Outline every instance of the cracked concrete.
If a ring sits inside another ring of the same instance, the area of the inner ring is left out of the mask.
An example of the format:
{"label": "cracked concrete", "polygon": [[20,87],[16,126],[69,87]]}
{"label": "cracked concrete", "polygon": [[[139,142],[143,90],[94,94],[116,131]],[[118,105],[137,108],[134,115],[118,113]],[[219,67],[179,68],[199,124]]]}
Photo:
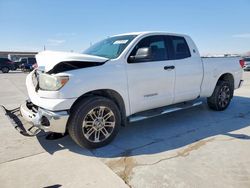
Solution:
{"label": "cracked concrete", "polygon": [[[57,140],[49,141],[45,140],[45,134],[32,138],[27,138],[20,135],[9,124],[4,118],[0,117],[0,173],[0,187],[39,187],[55,185],[62,185],[62,187],[159,187],[216,187],[220,188],[227,187],[250,187],[250,162],[249,158],[250,132],[250,71],[244,74],[246,80],[242,88],[236,91],[232,103],[226,111],[216,112],[209,110],[205,104],[198,107],[130,124],[121,130],[114,142],[105,147],[89,151],[75,145],[68,136]],[[24,85],[24,73],[6,75],[0,74],[1,88],[7,88],[0,91],[0,104],[5,104],[8,108],[13,108],[27,97]]]}
{"label": "cracked concrete", "polygon": [[[249,89],[250,77],[246,77],[250,73],[245,73],[246,81],[243,87],[235,92],[235,96],[229,109],[223,112],[215,112],[208,109],[205,104],[200,107],[159,117],[144,121],[132,124],[129,130],[126,128],[122,130],[116,141],[112,144],[114,148],[119,148],[119,153],[113,149],[109,150],[111,146],[93,151],[94,155],[98,157],[124,180],[131,187],[250,187],[250,173],[249,169],[250,165],[247,148],[250,144],[250,119],[250,94]],[[125,173],[125,168],[129,168],[129,173]],[[105,151],[112,151],[107,156]],[[235,170],[239,171],[237,176],[235,176]],[[228,175],[224,179],[224,173]],[[137,137],[133,137],[136,133]],[[132,139],[129,138],[132,134]]]}
{"label": "cracked concrete", "polygon": [[[225,136],[209,138],[210,139],[202,140],[198,141],[183,148],[176,150],[176,152],[166,152],[160,156],[163,158],[156,157],[158,158],[153,162],[149,162],[150,155],[149,157],[148,155],[146,161],[144,156],[133,156],[123,157],[116,159],[109,160],[105,163],[126,182],[129,186],[134,187],[165,187],[165,182],[164,178],[160,179],[156,182],[152,184],[148,178],[152,173],[161,175],[161,165],[165,165],[164,171],[168,171],[168,166],[164,164],[171,160],[172,161],[179,160],[176,158],[188,158],[191,154],[193,158],[196,152],[199,152],[199,150],[207,150],[206,145],[217,141],[217,145],[223,145],[226,143],[234,141],[238,142],[237,138],[247,138],[241,135],[241,137],[234,138]],[[214,178],[216,181],[211,184],[205,181],[207,179],[199,180],[200,187],[211,187],[212,184],[215,187],[231,187],[235,187],[237,184],[240,187],[248,187],[250,184],[250,170],[245,170],[241,177],[245,181],[234,182],[230,182],[230,184],[226,184],[229,182],[224,182],[222,183],[219,177]],[[245,165],[250,166],[250,161],[245,157],[242,161],[240,156],[235,156],[231,158],[235,160],[235,162],[231,161],[233,163],[238,163],[238,169],[245,168]],[[249,143],[246,142],[244,146],[239,150],[245,150],[249,147]],[[179,187],[179,183],[176,184],[168,184],[167,188],[168,187]],[[217,151],[212,147],[211,153],[212,151],[219,155],[221,151]],[[183,187],[194,187],[189,183]],[[209,165],[209,158],[203,161]],[[184,178],[178,181],[184,181],[189,180]],[[197,160],[199,161],[200,159],[195,157],[194,161]],[[188,168],[192,171],[192,166]],[[143,146],[141,149],[146,148],[143,148],[147,146]],[[209,156],[207,152],[205,155]],[[228,158],[224,156],[225,160]],[[207,173],[203,175],[206,177]],[[179,166],[180,170],[183,169]],[[186,160],[190,162],[190,159]],[[222,164],[221,168],[224,168]],[[171,175],[175,175],[172,172]],[[235,175],[231,175],[231,179],[232,177]],[[152,167],[152,169],[147,167]],[[238,179],[234,177],[234,179]]]}
{"label": "cracked concrete", "polygon": [[[139,147],[138,147],[133,150],[128,150],[130,151],[125,153],[127,154],[121,154],[121,156],[129,156],[127,157],[121,157],[118,159],[114,160],[110,160],[105,164],[108,166],[117,174],[130,186],[130,179],[132,178],[133,174],[133,169],[138,167],[149,166],[153,166],[168,160],[174,159],[180,157],[186,157],[190,155],[193,152],[203,147],[207,144],[214,141],[221,141],[225,142],[230,141],[236,139],[236,138],[221,138],[219,139],[214,137],[214,138],[207,139],[205,140],[201,140],[187,146],[182,149],[178,150],[174,155],[167,156],[152,163],[140,163],[136,161],[136,157],[134,157],[130,156],[132,151],[136,150],[137,149],[141,149],[152,144],[152,143]],[[242,136],[236,137],[239,138],[245,138],[245,135],[240,135]]]}
{"label": "cracked concrete", "polygon": [[[0,180],[0,188],[18,187],[22,188],[37,187],[48,187],[46,186],[56,187],[127,187],[123,180],[112,171],[98,159],[94,157],[92,153],[84,148],[80,148],[67,137],[58,140],[60,141],[49,141],[45,139],[45,134],[40,134],[36,137],[25,137],[19,134],[5,117],[3,113],[0,113]],[[0,104],[2,104],[9,108],[15,108],[26,99],[26,91],[24,86],[25,82],[25,74],[16,72],[15,73],[5,74],[0,74],[0,88],[5,88],[0,90]]]}
{"label": "cracked concrete", "polygon": [[124,180],[127,185],[129,185],[130,177],[133,175],[131,174],[134,167],[138,166],[136,162],[133,158],[134,157],[121,157],[120,159],[116,160],[109,161],[109,162],[105,164],[109,167]]}

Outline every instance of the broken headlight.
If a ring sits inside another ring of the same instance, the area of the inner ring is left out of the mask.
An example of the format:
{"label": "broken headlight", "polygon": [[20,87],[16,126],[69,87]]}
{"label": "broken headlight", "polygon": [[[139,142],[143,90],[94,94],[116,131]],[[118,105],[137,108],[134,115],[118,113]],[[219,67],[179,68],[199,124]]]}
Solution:
{"label": "broken headlight", "polygon": [[39,74],[39,88],[43,90],[51,91],[55,91],[60,89],[61,88],[68,82],[69,78],[68,76],[59,76],[51,75],[43,73],[41,74]]}

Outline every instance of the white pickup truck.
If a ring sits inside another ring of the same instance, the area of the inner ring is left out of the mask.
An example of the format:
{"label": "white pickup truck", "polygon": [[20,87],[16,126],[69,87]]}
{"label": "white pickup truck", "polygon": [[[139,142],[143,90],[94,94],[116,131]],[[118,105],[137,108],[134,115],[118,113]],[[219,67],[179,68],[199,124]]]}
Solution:
{"label": "white pickup truck", "polygon": [[36,56],[38,67],[27,76],[26,82],[29,98],[20,108],[22,118],[38,129],[63,134],[67,131],[75,142],[81,146],[92,148],[101,147],[112,141],[118,132],[120,126],[124,126],[128,122],[132,122],[190,107],[201,104],[200,99],[205,97],[210,108],[217,111],[226,110],[233,96],[234,90],[241,87],[244,62],[239,57],[227,58],[201,58],[195,44],[189,36],[162,32],[139,32],[118,35],[110,37],[88,48],[83,54],[46,51],[40,53]]}

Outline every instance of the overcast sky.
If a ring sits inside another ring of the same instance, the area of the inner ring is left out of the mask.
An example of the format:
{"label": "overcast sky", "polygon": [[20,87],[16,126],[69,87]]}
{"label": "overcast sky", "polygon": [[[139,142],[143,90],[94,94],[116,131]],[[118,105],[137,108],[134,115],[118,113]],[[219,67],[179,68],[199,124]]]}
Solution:
{"label": "overcast sky", "polygon": [[69,1],[59,0],[44,0],[40,1],[30,0],[0,0],[0,50],[42,51],[45,44],[47,50],[57,50],[81,52],[92,43],[112,35],[126,32],[139,31],[162,31],[182,33],[190,35],[196,43],[202,54],[239,53],[250,51],[250,0],[211,0],[207,1],[195,0],[156,0],[152,1],[140,0],[85,0],[73,0]]}

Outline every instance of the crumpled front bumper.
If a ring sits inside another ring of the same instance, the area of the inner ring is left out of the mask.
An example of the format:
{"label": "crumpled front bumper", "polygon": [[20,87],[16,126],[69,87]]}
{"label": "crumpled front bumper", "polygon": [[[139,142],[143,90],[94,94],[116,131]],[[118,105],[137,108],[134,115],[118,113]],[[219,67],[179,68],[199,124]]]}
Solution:
{"label": "crumpled front bumper", "polygon": [[[5,107],[4,109],[6,113],[4,114],[6,115],[10,118],[12,123],[17,130],[25,135],[33,135],[37,134],[40,130],[47,132],[61,133],[65,133],[66,131],[66,127],[69,116],[69,115],[68,111],[56,111],[56,112],[43,109],[43,108],[38,107],[29,101],[25,101],[27,102],[23,104],[20,107],[13,110],[7,110]],[[24,125],[28,123],[32,126],[27,130]]]}

